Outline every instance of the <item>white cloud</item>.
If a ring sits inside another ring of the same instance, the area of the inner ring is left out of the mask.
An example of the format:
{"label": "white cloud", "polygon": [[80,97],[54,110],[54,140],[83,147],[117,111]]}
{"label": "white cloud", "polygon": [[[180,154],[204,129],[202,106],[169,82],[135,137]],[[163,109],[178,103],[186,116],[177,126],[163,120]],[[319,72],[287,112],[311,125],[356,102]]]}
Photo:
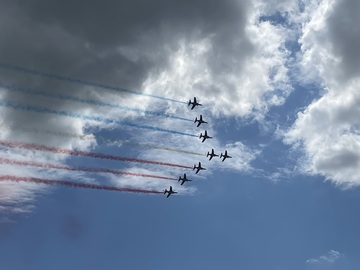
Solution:
{"label": "white cloud", "polygon": [[321,263],[334,263],[344,255],[339,252],[334,250],[330,250],[327,254],[319,256],[318,258],[314,258],[308,259],[307,258],[306,263],[310,264]]}
{"label": "white cloud", "polygon": [[211,111],[213,115],[249,117],[261,118],[271,106],[281,105],[291,90],[287,75],[287,52],[284,46],[287,34],[284,28],[273,25],[268,22],[260,22],[259,18],[263,13],[250,4],[248,8],[247,20],[245,24],[240,17],[237,27],[232,26],[234,32],[230,39],[222,40],[222,44],[229,43],[227,48],[218,48],[218,43],[222,33],[213,33],[201,39],[183,39],[179,41],[179,49],[170,54],[170,66],[160,72],[152,72],[144,83],[144,89],[158,94],[163,93],[171,97],[181,97],[186,100],[194,96],[206,101],[207,104],[211,104]]}
{"label": "white cloud", "polygon": [[360,41],[360,32],[352,27],[360,22],[355,10],[360,11],[360,3],[352,1],[340,1],[324,0],[315,6],[314,10],[308,13],[309,20],[303,22],[301,42],[302,57],[301,62],[303,73],[317,82],[323,89],[323,95],[317,100],[313,102],[302,112],[298,113],[297,118],[291,129],[287,132],[285,142],[300,146],[306,156],[307,162],[302,164],[303,169],[309,173],[320,174],[337,184],[344,186],[360,185],[360,178],[358,172],[360,168],[360,160],[359,105],[360,98],[358,87],[360,80],[360,71],[358,67],[360,63],[360,46],[356,46]]}

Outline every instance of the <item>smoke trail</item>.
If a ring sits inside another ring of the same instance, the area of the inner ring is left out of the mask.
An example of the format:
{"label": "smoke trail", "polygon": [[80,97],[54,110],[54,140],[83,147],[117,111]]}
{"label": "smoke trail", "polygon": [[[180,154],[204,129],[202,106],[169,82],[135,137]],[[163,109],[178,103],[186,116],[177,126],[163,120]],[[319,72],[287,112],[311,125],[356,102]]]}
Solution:
{"label": "smoke trail", "polygon": [[82,151],[71,150],[45,146],[45,145],[34,144],[19,142],[15,142],[0,140],[0,145],[11,148],[19,148],[23,149],[40,151],[47,152],[66,154],[77,156],[83,156],[96,158],[113,160],[129,162],[150,164],[175,167],[189,169],[193,168],[191,166],[187,166],[176,164],[161,162],[157,161],[145,160],[132,158],[128,158],[117,156],[98,153],[94,153]]}
{"label": "smoke trail", "polygon": [[46,97],[48,98],[52,98],[64,100],[68,100],[87,104],[114,108],[128,111],[132,111],[149,115],[161,116],[185,121],[193,122],[193,120],[191,119],[176,116],[164,113],[150,111],[123,106],[115,104],[109,103],[93,100],[87,99],[83,99],[79,97],[59,94],[54,94],[27,88],[24,88],[13,85],[2,83],[0,83],[0,87],[2,87],[12,91],[16,91],[21,92],[28,94]]}
{"label": "smoke trail", "polygon": [[78,119],[94,121],[101,122],[109,124],[115,124],[128,126],[135,127],[142,129],[146,129],[175,134],[186,136],[195,137],[199,137],[196,135],[182,132],[171,130],[150,126],[144,125],[140,125],[128,122],[111,119],[95,116],[88,116],[70,112],[66,111],[62,111],[54,110],[42,107],[33,106],[27,105],[22,105],[14,102],[1,100],[0,102],[0,106],[8,107],[19,110],[31,111],[41,113],[46,113],[73,118],[78,118]]}
{"label": "smoke trail", "polygon": [[46,130],[41,130],[33,128],[11,127],[7,127],[1,124],[0,125],[0,133],[2,129],[3,130],[19,130],[25,132],[39,134],[44,134],[78,139],[83,140],[96,141],[102,144],[116,145],[117,146],[121,145],[125,145],[145,148],[162,150],[194,155],[204,156],[204,154],[194,152],[180,149],[161,146],[131,142],[124,140],[115,140],[107,139],[101,136],[85,135],[76,134],[61,132]]}
{"label": "smoke trail", "polygon": [[145,174],[129,172],[107,169],[92,168],[82,167],[70,166],[62,165],[47,163],[43,163],[28,161],[23,161],[11,159],[3,158],[0,157],[0,164],[18,165],[23,166],[28,166],[44,168],[58,169],[74,171],[81,171],[95,173],[109,173],[117,175],[130,175],[134,176],[152,178],[168,180],[177,180],[176,178],[172,178],[168,177],[160,176]]}
{"label": "smoke trail", "polygon": [[42,130],[33,128],[11,127],[7,127],[1,124],[0,125],[0,133],[2,129],[3,130],[19,130],[25,132],[39,134],[44,134],[78,139],[83,140],[96,141],[102,144],[116,145],[117,146],[121,145],[125,145],[146,148],[151,149],[155,149],[169,151],[193,155],[204,156],[204,154],[199,153],[180,149],[161,146],[131,142],[124,140],[115,140],[107,139],[101,136],[75,134],[62,132],[46,130]]}
{"label": "smoke trail", "polygon": [[3,130],[13,131],[17,130],[30,133],[40,134],[44,134],[57,136],[62,137],[73,138],[82,140],[95,141],[95,136],[91,135],[85,135],[69,133],[56,131],[45,130],[41,130],[33,128],[15,127],[9,127],[2,124],[0,124],[0,133],[2,129]]}
{"label": "smoke trail", "polygon": [[115,145],[124,145],[135,146],[144,148],[153,149],[163,150],[170,151],[187,154],[202,156],[204,156],[204,154],[183,150],[179,149],[166,147],[153,145],[147,144],[136,143],[123,140],[112,140],[103,138],[103,137],[98,136],[95,138],[99,140],[99,142],[104,143]]}
{"label": "smoke trail", "polygon": [[82,188],[113,191],[124,192],[144,193],[151,194],[161,194],[164,192],[159,191],[138,189],[124,188],[109,186],[105,186],[92,184],[72,182],[73,181],[59,180],[54,180],[38,178],[26,177],[20,177],[8,175],[0,175],[0,182],[10,181],[15,182],[23,182],[41,184],[55,185],[59,185],[77,188]]}
{"label": "smoke trail", "polygon": [[80,84],[95,87],[111,90],[119,92],[123,92],[136,95],[140,95],[158,99],[163,100],[175,102],[185,104],[187,104],[187,102],[182,101],[163,97],[132,90],[129,90],[98,83],[86,81],[85,80],[75,79],[70,77],[57,75],[55,74],[42,72],[26,68],[21,67],[0,62],[0,68],[2,68],[30,74],[48,78],[53,79],[60,80],[72,83]]}

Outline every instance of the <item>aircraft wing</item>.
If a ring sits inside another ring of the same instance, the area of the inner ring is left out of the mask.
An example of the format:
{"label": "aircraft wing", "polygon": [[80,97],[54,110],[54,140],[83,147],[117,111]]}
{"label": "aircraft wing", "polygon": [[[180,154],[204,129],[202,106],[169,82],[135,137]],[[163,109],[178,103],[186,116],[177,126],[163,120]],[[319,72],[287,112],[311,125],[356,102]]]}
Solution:
{"label": "aircraft wing", "polygon": [[165,197],[167,198],[172,194],[170,193]]}

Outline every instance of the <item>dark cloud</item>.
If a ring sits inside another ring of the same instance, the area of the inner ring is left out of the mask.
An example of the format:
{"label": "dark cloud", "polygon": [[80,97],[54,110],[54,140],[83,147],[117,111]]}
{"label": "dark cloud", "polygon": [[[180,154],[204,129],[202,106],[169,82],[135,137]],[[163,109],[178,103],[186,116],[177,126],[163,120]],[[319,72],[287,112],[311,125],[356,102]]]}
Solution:
{"label": "dark cloud", "polygon": [[[194,39],[205,37],[211,34],[215,34],[213,55],[209,59],[211,66],[218,70],[226,68],[229,63],[231,53],[244,48],[240,43],[249,45],[245,39],[239,40],[236,36],[242,31],[246,17],[242,7],[235,1],[220,1],[212,0],[205,3],[201,1],[167,1],[163,0],[149,1],[132,0],[92,2],[82,1],[65,2],[61,1],[32,0],[25,2],[4,2],[0,4],[2,13],[7,14],[1,20],[3,26],[0,31],[3,38],[0,48],[0,52],[2,61],[63,73],[72,73],[83,78],[93,78],[126,87],[138,88],[151,68],[164,68],[168,60],[168,54],[177,48],[179,38]],[[117,49],[126,47],[130,48],[135,57],[131,57]]]}
{"label": "dark cloud", "polygon": [[357,26],[360,25],[360,19],[359,15],[360,11],[360,2],[355,0],[347,0],[343,1],[336,1],[334,5],[332,14],[328,17],[327,22],[330,40],[334,51],[336,55],[341,58],[341,65],[340,74],[343,79],[350,79],[359,76],[360,72],[360,28]]}
{"label": "dark cloud", "polygon": [[[156,74],[167,69],[171,55],[180,48],[180,41],[187,42],[210,38],[211,49],[205,54],[207,69],[215,80],[221,80],[229,74],[241,72],[245,59],[252,53],[251,42],[246,38],[245,29],[247,18],[247,6],[234,0],[220,1],[215,0],[205,1],[169,1],[163,0],[147,1],[133,0],[111,1],[77,1],[67,2],[56,0],[30,0],[25,3],[20,1],[0,1],[0,7],[2,14],[0,21],[0,33],[2,40],[0,47],[0,62],[7,63],[46,72],[55,73],[130,89],[140,90],[145,79],[151,74]],[[93,93],[83,87],[37,76],[1,69],[0,82],[12,82],[22,87],[34,87],[49,92],[74,93],[88,97]],[[45,114],[27,114],[11,111],[5,113],[8,124],[20,126],[24,125],[48,127],[63,130],[65,123]],[[5,98],[28,103],[39,102],[38,98],[16,92],[7,92]],[[46,106],[58,109],[67,106],[67,102],[63,100],[43,101]],[[221,89],[212,85],[199,85],[200,90],[217,92]],[[71,109],[81,112],[88,107],[82,104]],[[97,88],[98,96],[103,91]]]}
{"label": "dark cloud", "polygon": [[342,150],[332,154],[328,156],[323,159],[316,162],[315,163],[316,168],[320,171],[335,172],[339,170],[352,169],[350,168],[358,167],[360,159],[359,155],[355,152],[348,149],[342,149]]}

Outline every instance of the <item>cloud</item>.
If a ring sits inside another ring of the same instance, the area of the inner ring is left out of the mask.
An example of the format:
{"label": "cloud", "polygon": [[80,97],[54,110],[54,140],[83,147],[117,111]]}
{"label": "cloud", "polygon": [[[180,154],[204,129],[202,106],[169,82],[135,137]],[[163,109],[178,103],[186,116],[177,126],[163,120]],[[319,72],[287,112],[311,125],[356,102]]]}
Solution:
{"label": "cloud", "polygon": [[251,116],[259,118],[272,106],[281,105],[292,89],[288,83],[286,62],[287,52],[284,45],[286,34],[282,28],[273,25],[268,22],[259,22],[260,12],[250,5],[246,7],[248,21],[244,21],[241,17],[225,24],[226,29],[200,36],[196,39],[190,39],[183,38],[179,40],[179,49],[170,55],[168,68],[159,72],[152,72],[144,84],[145,89],[155,89],[160,93],[164,93],[168,96],[180,95],[186,97],[196,96],[201,97],[206,95],[206,100],[212,107],[211,113],[215,115],[238,116]]}
{"label": "cloud", "polygon": [[310,264],[325,263],[334,263],[338,260],[344,255],[339,252],[334,250],[330,250],[327,254],[319,256],[318,258],[314,258],[308,259],[307,258],[306,263]]}
{"label": "cloud", "polygon": [[[271,7],[265,1],[245,2],[229,0],[225,1],[170,1],[158,0],[150,2],[142,1],[104,1],[85,6],[78,2],[68,5],[60,1],[31,0],[23,5],[1,2],[0,7],[4,14],[0,19],[0,34],[3,38],[0,47],[0,57],[2,62],[38,70],[135,90],[141,90],[147,93],[186,101],[196,95],[204,104],[202,112],[209,124],[222,116],[262,118],[271,107],[281,105],[291,91],[287,71],[286,29],[258,19]],[[217,133],[211,124],[206,127],[214,139],[208,143],[201,144],[198,139],[119,126],[112,124],[31,111],[17,110],[5,106],[1,108],[2,139],[16,140],[62,148],[92,151],[115,151],[110,148],[90,140],[79,140],[79,136],[96,136],[105,134],[116,139],[147,142],[205,153],[212,148],[228,150],[234,162],[214,162],[207,172],[222,168],[244,173],[251,170],[251,161],[258,155],[258,150],[249,148],[240,142],[222,142],[216,138]],[[42,76],[35,76],[14,70],[2,69],[0,83],[12,83],[20,87],[36,89],[53,94],[73,95],[77,97],[179,115],[193,119],[195,112],[187,110],[186,105],[156,101],[147,97],[115,92],[79,83],[75,84]],[[1,88],[0,96],[2,100],[76,114],[122,120],[196,134],[200,133],[200,129],[194,129],[193,124],[165,118],[146,117],[130,112],[66,100],[35,96]],[[189,155],[142,149],[129,149],[124,146],[116,149],[118,154],[178,162],[191,165],[200,160]],[[16,150],[6,152],[12,157],[73,164],[81,161],[63,156],[42,153]],[[96,177],[82,174],[50,173],[43,171],[22,168],[16,170],[8,165],[3,171],[14,174],[51,176],[62,179],[67,177],[96,182]],[[3,197],[4,201],[17,203],[34,201],[36,191],[29,190],[27,185],[7,185],[7,189],[14,188],[12,197]],[[126,178],[115,179],[107,177],[118,185],[128,185],[160,188],[164,182],[135,182]],[[159,172],[176,177],[184,171],[140,166],[136,170],[148,172]],[[98,166],[118,166],[123,169],[135,170],[132,166],[99,162]],[[180,187],[186,192],[192,193],[194,188]],[[45,132],[24,132],[24,130],[41,131]],[[18,196],[26,191],[27,196]]]}
{"label": "cloud", "polygon": [[309,173],[322,175],[327,179],[341,186],[354,186],[360,184],[360,179],[357,173],[360,167],[359,136],[359,98],[358,87],[360,80],[360,65],[359,51],[360,33],[357,28],[352,26],[358,24],[359,19],[356,14],[360,9],[360,4],[355,1],[334,1],[328,0],[317,3],[312,11],[308,13],[308,20],[303,22],[302,35],[300,39],[302,56],[300,62],[303,74],[306,74],[316,82],[322,90],[320,98],[314,101],[303,111],[298,113],[296,121],[286,134],[285,142],[293,144],[304,153],[306,162],[302,164],[303,170]]}

